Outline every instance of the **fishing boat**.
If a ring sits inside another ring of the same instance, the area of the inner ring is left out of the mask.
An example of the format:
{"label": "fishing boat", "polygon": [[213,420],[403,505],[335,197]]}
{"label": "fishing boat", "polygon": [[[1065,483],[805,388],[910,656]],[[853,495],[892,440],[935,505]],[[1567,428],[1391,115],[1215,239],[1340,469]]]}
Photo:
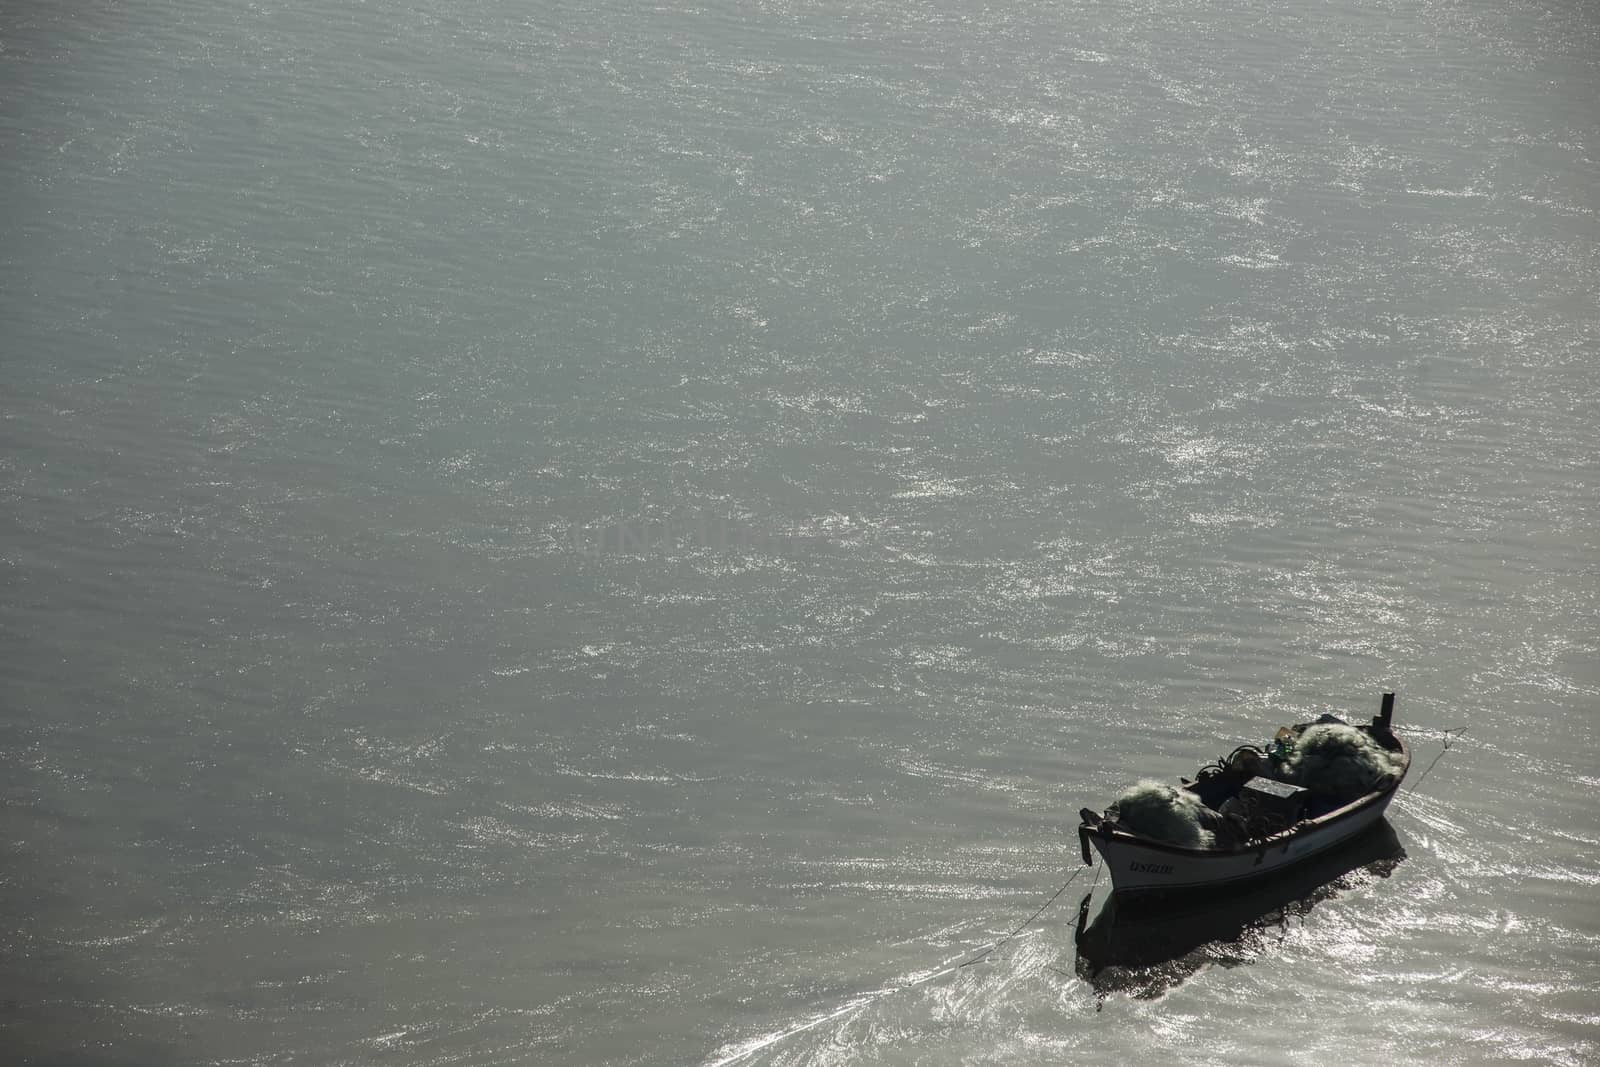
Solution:
{"label": "fishing boat", "polygon": [[[1099,814],[1084,807],[1078,832],[1085,864],[1093,864],[1092,849],[1101,855],[1118,897],[1161,896],[1234,889],[1275,877],[1356,837],[1380,820],[1410,767],[1410,748],[1392,728],[1395,693],[1384,693],[1379,714],[1366,724],[1352,725],[1328,714],[1315,722],[1283,727],[1269,746],[1242,745],[1176,787],[1166,787],[1180,832],[1133,817],[1139,812],[1128,797]],[[1364,760],[1345,765],[1327,758],[1329,745],[1335,743]]]}

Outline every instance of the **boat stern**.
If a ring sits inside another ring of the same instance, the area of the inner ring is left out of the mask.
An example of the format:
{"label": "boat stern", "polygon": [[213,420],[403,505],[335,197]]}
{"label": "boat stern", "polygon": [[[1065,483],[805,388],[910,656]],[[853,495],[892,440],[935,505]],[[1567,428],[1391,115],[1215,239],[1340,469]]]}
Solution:
{"label": "boat stern", "polygon": [[1098,830],[1103,820],[1101,816],[1087,808],[1079,810],[1081,819],[1078,833],[1083,861],[1086,866],[1093,864],[1093,854],[1090,843],[1090,836],[1091,832]]}

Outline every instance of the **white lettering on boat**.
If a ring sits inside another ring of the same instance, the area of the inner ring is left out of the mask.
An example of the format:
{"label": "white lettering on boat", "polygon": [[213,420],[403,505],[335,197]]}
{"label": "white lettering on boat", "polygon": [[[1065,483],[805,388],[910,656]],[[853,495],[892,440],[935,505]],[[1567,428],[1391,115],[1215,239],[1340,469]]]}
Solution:
{"label": "white lettering on boat", "polygon": [[1159,874],[1171,874],[1174,866],[1133,861],[1129,865],[1130,871],[1138,873]]}

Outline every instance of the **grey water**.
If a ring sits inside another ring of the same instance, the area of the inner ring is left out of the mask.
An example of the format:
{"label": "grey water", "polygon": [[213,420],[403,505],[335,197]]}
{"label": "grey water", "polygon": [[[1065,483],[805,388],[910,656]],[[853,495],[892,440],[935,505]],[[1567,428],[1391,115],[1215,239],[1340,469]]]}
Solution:
{"label": "grey water", "polygon": [[[1324,2],[809,0],[517,3],[506,0],[3,0],[0,31],[0,1050],[10,1062],[57,1064],[1595,1063],[1600,1037],[1600,9],[1586,0],[1331,0]],[[1389,688],[1418,764],[1388,817],[1404,859],[1348,874],[1316,900],[1138,996],[1098,989],[1075,972],[1075,908],[1094,871],[986,963],[918,982],[1013,930],[1078,868],[1075,812],[1326,711],[1365,717]],[[1418,788],[1446,728],[1468,728]]]}

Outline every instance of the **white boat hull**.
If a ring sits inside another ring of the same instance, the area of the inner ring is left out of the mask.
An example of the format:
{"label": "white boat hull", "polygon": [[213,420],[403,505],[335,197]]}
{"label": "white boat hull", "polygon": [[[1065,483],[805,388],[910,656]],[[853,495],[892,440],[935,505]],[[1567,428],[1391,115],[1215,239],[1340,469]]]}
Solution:
{"label": "white boat hull", "polygon": [[1172,892],[1242,884],[1276,873],[1354,838],[1382,818],[1393,792],[1328,826],[1299,833],[1285,832],[1247,851],[1229,852],[1184,849],[1148,843],[1125,833],[1102,835],[1092,830],[1086,831],[1086,839],[1100,853],[1117,893]]}

